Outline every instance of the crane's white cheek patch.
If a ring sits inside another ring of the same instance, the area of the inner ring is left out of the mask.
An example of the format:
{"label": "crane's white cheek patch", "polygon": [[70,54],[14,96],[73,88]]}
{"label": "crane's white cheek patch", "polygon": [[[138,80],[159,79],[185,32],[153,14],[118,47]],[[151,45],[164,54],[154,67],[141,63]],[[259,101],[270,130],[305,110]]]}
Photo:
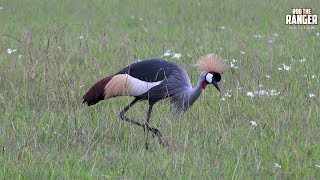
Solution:
{"label": "crane's white cheek patch", "polygon": [[132,96],[138,96],[143,94],[150,90],[152,88],[160,84],[163,81],[153,82],[146,82],[133,77],[127,74],[121,74],[114,76],[105,87],[105,99],[111,98],[111,97],[127,95]]}
{"label": "crane's white cheek patch", "polygon": [[206,76],[206,80],[208,83],[212,83],[212,79],[213,75],[210,73],[209,72]]}

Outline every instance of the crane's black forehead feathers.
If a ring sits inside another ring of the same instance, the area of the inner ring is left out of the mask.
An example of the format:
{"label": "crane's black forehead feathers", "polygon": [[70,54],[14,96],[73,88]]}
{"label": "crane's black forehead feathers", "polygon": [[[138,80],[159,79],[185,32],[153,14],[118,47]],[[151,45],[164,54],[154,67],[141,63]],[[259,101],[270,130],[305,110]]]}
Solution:
{"label": "crane's black forehead feathers", "polygon": [[217,73],[213,73],[213,76],[218,83],[221,79],[221,74]]}

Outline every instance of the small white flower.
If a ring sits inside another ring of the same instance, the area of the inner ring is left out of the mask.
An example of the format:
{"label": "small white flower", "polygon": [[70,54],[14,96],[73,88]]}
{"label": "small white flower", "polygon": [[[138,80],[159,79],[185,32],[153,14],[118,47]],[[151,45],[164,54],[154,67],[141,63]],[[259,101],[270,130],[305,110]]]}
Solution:
{"label": "small white flower", "polygon": [[316,34],[318,37],[320,34],[318,31]]}
{"label": "small white flower", "polygon": [[250,121],[251,125],[253,126],[257,126],[257,122],[255,121]]}
{"label": "small white flower", "polygon": [[84,39],[84,36],[79,36],[79,39]]}
{"label": "small white flower", "polygon": [[179,59],[183,56],[179,53],[174,53],[172,57],[172,58]]}
{"label": "small white flower", "polygon": [[315,167],[320,168],[320,163],[319,165],[315,165]]}
{"label": "small white flower", "polygon": [[266,75],[266,77],[267,79],[271,79],[271,76],[270,75]]}
{"label": "small white flower", "polygon": [[59,50],[63,50],[62,49],[59,45],[58,48]]}
{"label": "small white flower", "polygon": [[84,86],[85,85],[80,85],[79,88],[83,88]]}
{"label": "small white flower", "polygon": [[31,77],[31,79],[35,80],[36,78],[36,77],[35,73],[32,73],[30,77]]}
{"label": "small white flower", "polygon": [[313,79],[317,77],[316,75],[312,75],[311,79],[312,77]]}
{"label": "small white flower", "polygon": [[261,38],[263,37],[259,34],[256,34],[252,36],[255,38]]}
{"label": "small white flower", "polygon": [[236,59],[232,59],[230,63],[230,68],[237,69],[239,67],[234,64],[238,61]]}
{"label": "small white flower", "polygon": [[167,52],[162,55],[164,56],[170,56],[172,54],[168,52]]}
{"label": "small white flower", "polygon": [[227,91],[224,95],[224,97],[231,97],[233,96],[229,93],[232,91],[228,90]]}
{"label": "small white flower", "polygon": [[240,52],[243,56],[245,53],[244,51],[240,51]]}
{"label": "small white flower", "polygon": [[264,86],[261,84],[258,85],[260,88]]}
{"label": "small white flower", "polygon": [[280,35],[276,33],[272,34],[276,37],[278,37]]}
{"label": "small white flower", "polygon": [[279,168],[280,170],[281,167],[282,166],[276,163],[275,164],[275,168]]}
{"label": "small white flower", "polygon": [[221,26],[221,29],[224,30],[225,28],[225,26]]}
{"label": "small white flower", "polygon": [[253,92],[247,92],[247,96],[251,97],[255,97],[254,96]]}
{"label": "small white flower", "polygon": [[11,54],[17,51],[17,49],[14,49],[8,48],[7,51],[8,54]]}
{"label": "small white flower", "polygon": [[278,91],[274,90],[270,90],[270,95],[273,96],[277,96],[281,93]]}
{"label": "small white flower", "polygon": [[0,8],[0,10],[3,10],[4,9],[1,5]]}
{"label": "small white flower", "polygon": [[275,41],[271,39],[268,40],[269,43],[273,43]]}
{"label": "small white flower", "polygon": [[222,98],[219,100],[224,101],[227,99],[225,97],[220,97]]}
{"label": "small white flower", "polygon": [[280,66],[278,69],[279,70],[283,70]]}
{"label": "small white flower", "polygon": [[18,57],[20,59],[24,56],[21,54],[19,54]]}
{"label": "small white flower", "polygon": [[291,67],[289,66],[284,65],[286,64],[281,64],[283,65],[283,69],[288,71],[291,70]]}
{"label": "small white flower", "polygon": [[307,60],[304,58],[299,61],[302,63],[303,63]]}
{"label": "small white flower", "polygon": [[143,21],[143,18],[139,18],[140,21]]}
{"label": "small white flower", "polygon": [[261,95],[259,96],[264,96],[264,95],[268,96],[269,94],[270,93],[265,90],[261,90],[255,93]]}
{"label": "small white flower", "polygon": [[315,97],[316,95],[312,93],[311,93],[307,96],[309,96],[309,98]]}

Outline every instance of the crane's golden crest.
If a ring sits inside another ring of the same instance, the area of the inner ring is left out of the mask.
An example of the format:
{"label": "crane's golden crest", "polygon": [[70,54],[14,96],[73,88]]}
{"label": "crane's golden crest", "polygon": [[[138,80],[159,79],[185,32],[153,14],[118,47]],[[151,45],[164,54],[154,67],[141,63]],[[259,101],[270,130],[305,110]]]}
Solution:
{"label": "crane's golden crest", "polygon": [[228,66],[227,65],[224,61],[223,58],[216,54],[211,54],[204,56],[200,58],[199,59],[197,63],[197,67],[198,66],[200,70],[207,72],[214,72],[222,74],[223,72],[227,70]]}

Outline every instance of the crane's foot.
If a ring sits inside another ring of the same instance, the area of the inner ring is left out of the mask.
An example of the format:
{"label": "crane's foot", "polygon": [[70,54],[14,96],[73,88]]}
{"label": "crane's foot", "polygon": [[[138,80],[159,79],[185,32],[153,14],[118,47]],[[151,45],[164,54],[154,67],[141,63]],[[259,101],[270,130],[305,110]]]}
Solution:
{"label": "crane's foot", "polygon": [[151,130],[153,133],[153,137],[157,136],[156,137],[158,138],[159,142],[159,144],[165,147],[168,147],[169,145],[165,139],[163,138],[161,133],[158,129],[154,128],[151,129]]}

